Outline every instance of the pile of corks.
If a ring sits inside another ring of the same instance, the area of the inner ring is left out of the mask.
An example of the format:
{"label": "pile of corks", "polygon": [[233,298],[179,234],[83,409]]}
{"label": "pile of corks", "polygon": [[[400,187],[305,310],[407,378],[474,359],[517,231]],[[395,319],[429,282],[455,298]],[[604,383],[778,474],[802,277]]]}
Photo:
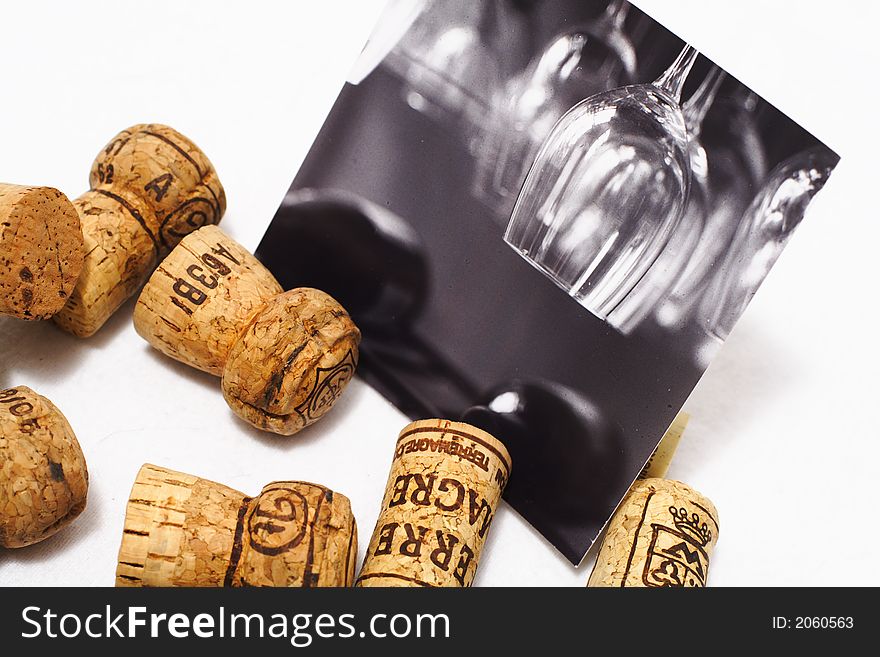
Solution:
{"label": "pile of corks", "polygon": [[[99,153],[90,170],[90,190],[72,202],[55,188],[0,184],[0,314],[27,320],[50,320],[63,330],[83,338],[94,334],[127,299],[140,291],[133,316],[137,333],[165,355],[220,377],[223,397],[241,419],[260,429],[289,436],[327,414],[356,372],[360,332],[343,307],[326,293],[306,287],[286,291],[255,257],[218,228],[227,200],[212,163],[190,139],[166,126],[146,123],[122,131]],[[480,555],[513,465],[502,441],[477,427],[443,418],[415,421],[400,431],[379,516],[363,563],[357,571],[357,529],[348,498],[321,485],[298,481],[271,482],[255,497],[191,475],[148,464],[141,466],[128,500],[116,572],[118,586],[382,586],[463,587],[472,584]],[[86,460],[68,421],[53,403],[25,386],[0,390],[0,547],[19,548],[45,540],[77,517],[85,507],[88,487]],[[705,586],[709,558],[718,536],[717,514],[711,502],[681,482],[654,477],[637,481],[610,521],[589,586]]]}

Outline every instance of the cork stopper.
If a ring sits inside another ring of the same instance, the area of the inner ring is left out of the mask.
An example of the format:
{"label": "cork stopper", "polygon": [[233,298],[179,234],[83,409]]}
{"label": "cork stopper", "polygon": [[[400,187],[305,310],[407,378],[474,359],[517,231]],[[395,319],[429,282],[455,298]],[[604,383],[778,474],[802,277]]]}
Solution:
{"label": "cork stopper", "polygon": [[250,253],[215,226],[206,226],[187,236],[156,269],[138,299],[134,313],[134,326],[139,335],[164,354],[198,369],[220,376],[232,345],[253,315],[283,290],[269,271]]}
{"label": "cork stopper", "polygon": [[271,274],[254,257],[217,227],[207,226],[186,237],[153,273],[138,299],[134,314],[135,330],[156,349],[177,360],[222,377],[222,394],[234,412],[255,427],[283,435],[291,435],[322,417],[331,408],[353,376],[357,364],[360,333],[343,307],[326,293],[310,288],[298,288],[285,293]]}
{"label": "cork stopper", "polygon": [[64,194],[52,187],[30,187],[0,183],[0,314],[28,320],[47,319],[60,310],[72,292],[82,269],[84,255],[83,236],[77,211]]}
{"label": "cork stopper", "polygon": [[161,259],[187,235],[202,226],[218,223],[226,209],[225,193],[212,165],[202,151],[187,138],[171,128],[156,124],[135,125],[119,133],[97,156],[90,171],[90,190],[74,201],[81,220],[86,254],[82,272],[71,297],[54,319],[61,328],[80,337],[90,336],[100,328],[122,303],[137,291]]}
{"label": "cork stopper", "polygon": [[650,478],[635,482],[609,523],[594,569],[588,581],[589,587],[701,587],[706,585],[710,558],[718,537],[718,514],[712,502],[690,487],[680,482],[666,479]]}
{"label": "cork stopper", "polygon": [[348,498],[319,485],[302,482],[277,482],[267,485],[257,497],[251,498],[226,486],[185,474],[146,464],[140,469],[128,501],[116,573],[116,586],[193,587],[248,586],[297,587],[323,587],[352,586],[357,548],[356,526]]}
{"label": "cork stopper", "polygon": [[273,298],[253,319],[233,346],[223,372],[222,385],[224,398],[237,415],[256,427],[284,435],[291,435],[316,421],[329,411],[354,375],[357,363],[360,332],[342,306],[326,293],[310,288],[297,288]]}
{"label": "cork stopper", "polygon": [[639,479],[656,478],[663,478],[667,473],[685,430],[690,419],[690,415],[685,412],[679,412],[674,419],[643,468],[638,477]]}
{"label": "cork stopper", "polygon": [[468,587],[473,581],[481,551],[510,473],[510,457],[504,445],[490,434],[468,424],[439,419],[415,421],[400,432],[379,517],[356,585],[362,587]]}
{"label": "cork stopper", "polygon": [[28,546],[50,537],[78,516],[85,508],[88,486],[88,474],[85,459],[75,436],[65,417],[50,401],[24,386],[0,390],[0,546],[11,548]]}

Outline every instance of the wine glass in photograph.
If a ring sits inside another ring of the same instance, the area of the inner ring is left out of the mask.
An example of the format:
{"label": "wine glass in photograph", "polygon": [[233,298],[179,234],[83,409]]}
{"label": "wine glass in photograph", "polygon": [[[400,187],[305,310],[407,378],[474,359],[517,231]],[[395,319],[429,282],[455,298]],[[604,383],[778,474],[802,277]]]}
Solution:
{"label": "wine glass in photograph", "polygon": [[691,173],[691,184],[690,193],[680,223],[657,259],[633,289],[608,317],[608,322],[624,334],[631,332],[656,313],[676,285],[699,257],[700,243],[705,237],[709,204],[709,167],[706,152],[701,141],[702,124],[709,109],[712,105],[725,74],[719,67],[713,65],[700,85],[683,106],[683,113],[688,133],[688,150]]}
{"label": "wine glass in photograph", "polygon": [[822,188],[839,158],[825,146],[817,146],[794,155],[777,166],[746,211],[739,225],[723,264],[707,289],[703,300],[709,335],[723,341],[745,309],[802,219],[811,200]]}
{"label": "wine glass in photograph", "polygon": [[597,94],[578,103],[559,120],[541,147],[515,203],[504,237],[509,245],[595,315],[603,320],[633,289],[660,254],[678,226],[688,197],[691,175],[687,129],[680,103],[681,89],[698,52],[686,45],[671,66],[653,83],[627,86]]}
{"label": "wine glass in photograph", "polygon": [[755,120],[755,112],[758,102],[757,95],[739,84],[731,94],[720,98],[713,103],[711,113],[707,118],[709,130],[701,132],[701,142],[708,167],[708,204],[705,225],[697,245],[684,270],[657,312],[657,322],[668,328],[681,327],[685,322],[705,320],[699,314],[700,301],[706,288],[724,257],[734,233],[744,212],[767,173],[766,158]]}
{"label": "wine glass in photograph", "polygon": [[500,215],[509,216],[513,203],[540,146],[560,117],[574,105],[588,96],[633,82],[636,68],[635,50],[622,29],[630,4],[625,0],[613,0],[602,15],[557,34],[520,74],[513,77],[494,98],[490,119],[472,148],[478,163],[475,184],[476,195],[495,207]]}
{"label": "wine glass in photograph", "polygon": [[461,123],[481,122],[488,113],[493,96],[502,85],[504,50],[519,33],[509,23],[514,15],[507,10],[502,0],[435,0],[426,3],[423,10],[386,59],[388,67],[402,77],[404,99],[412,108],[425,114],[440,124],[455,128]]}

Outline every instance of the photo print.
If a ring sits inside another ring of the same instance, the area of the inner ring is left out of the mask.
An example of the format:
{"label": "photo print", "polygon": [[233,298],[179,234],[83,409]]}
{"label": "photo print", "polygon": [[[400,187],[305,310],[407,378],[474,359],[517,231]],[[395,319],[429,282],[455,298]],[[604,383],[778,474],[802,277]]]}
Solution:
{"label": "photo print", "polygon": [[324,289],[344,304],[363,331],[359,374],[409,417],[462,419],[490,432],[508,446],[514,464],[504,499],[575,565],[583,558],[781,252],[839,159],[830,149],[744,85],[630,3],[620,0],[442,0],[390,3],[256,252],[286,288],[306,285]]}

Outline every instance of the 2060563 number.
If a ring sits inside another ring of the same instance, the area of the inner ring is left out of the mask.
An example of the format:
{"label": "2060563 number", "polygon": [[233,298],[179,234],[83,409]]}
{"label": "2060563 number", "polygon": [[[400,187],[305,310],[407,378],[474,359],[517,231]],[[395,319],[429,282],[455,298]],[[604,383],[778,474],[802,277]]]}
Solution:
{"label": "2060563 number", "polygon": [[854,621],[853,617],[795,617],[795,629],[851,629],[854,625]]}

